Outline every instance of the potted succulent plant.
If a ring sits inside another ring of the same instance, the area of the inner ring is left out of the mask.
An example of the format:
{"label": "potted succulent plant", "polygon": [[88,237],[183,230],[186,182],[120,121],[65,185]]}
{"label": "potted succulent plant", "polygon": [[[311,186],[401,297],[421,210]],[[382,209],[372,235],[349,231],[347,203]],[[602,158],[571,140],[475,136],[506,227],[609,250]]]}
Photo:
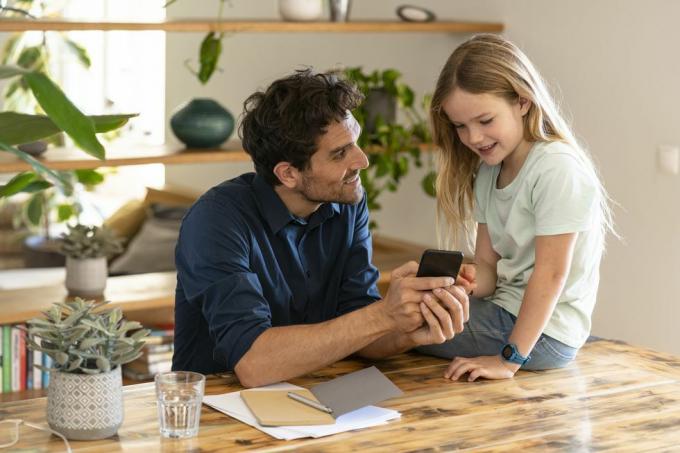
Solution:
{"label": "potted succulent plant", "polygon": [[72,301],[55,303],[44,314],[45,318],[35,318],[27,321],[27,337],[28,347],[48,355],[52,360],[52,368],[36,366],[50,373],[50,382],[48,387],[47,420],[50,427],[70,439],[81,440],[101,439],[115,435],[123,420],[123,410],[121,365],[139,357],[149,331],[136,322],[123,320],[121,309],[99,310],[108,301],[94,302],[77,298]]}
{"label": "potted succulent plant", "polygon": [[79,224],[69,227],[69,232],[62,235],[61,251],[66,257],[66,286],[71,296],[94,297],[101,296],[105,287],[108,274],[108,266],[107,259],[111,256],[122,251],[122,240],[114,236],[112,232],[105,227],[89,226]]}

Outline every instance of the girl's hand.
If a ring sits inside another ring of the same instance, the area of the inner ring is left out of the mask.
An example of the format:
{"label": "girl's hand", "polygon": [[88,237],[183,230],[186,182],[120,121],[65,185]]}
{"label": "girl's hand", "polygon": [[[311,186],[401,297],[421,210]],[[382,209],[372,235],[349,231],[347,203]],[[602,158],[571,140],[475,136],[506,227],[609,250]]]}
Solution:
{"label": "girl's hand", "polygon": [[458,275],[455,282],[456,285],[463,287],[467,294],[471,295],[477,287],[476,276],[476,265],[469,263],[467,264],[462,264]]}
{"label": "girl's hand", "polygon": [[452,361],[444,375],[445,379],[457,380],[464,374],[469,372],[468,382],[474,381],[479,377],[483,377],[489,379],[508,379],[513,377],[521,365],[508,362],[502,359],[500,355],[494,356],[482,356],[471,358],[457,357]]}

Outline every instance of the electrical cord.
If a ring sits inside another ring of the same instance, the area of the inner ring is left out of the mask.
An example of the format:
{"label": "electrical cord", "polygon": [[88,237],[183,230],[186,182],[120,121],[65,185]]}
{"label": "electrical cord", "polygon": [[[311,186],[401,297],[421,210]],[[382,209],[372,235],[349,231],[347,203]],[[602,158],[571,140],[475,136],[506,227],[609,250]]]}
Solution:
{"label": "electrical cord", "polygon": [[13,423],[15,427],[14,433],[14,437],[13,441],[4,444],[0,444],[0,449],[8,448],[14,446],[19,440],[19,426],[22,424],[32,428],[44,431],[49,432],[56,435],[62,439],[66,445],[66,453],[72,453],[72,450],[68,441],[63,435],[49,428],[42,427],[25,421],[20,419],[8,419],[0,421],[0,424],[7,423]]}

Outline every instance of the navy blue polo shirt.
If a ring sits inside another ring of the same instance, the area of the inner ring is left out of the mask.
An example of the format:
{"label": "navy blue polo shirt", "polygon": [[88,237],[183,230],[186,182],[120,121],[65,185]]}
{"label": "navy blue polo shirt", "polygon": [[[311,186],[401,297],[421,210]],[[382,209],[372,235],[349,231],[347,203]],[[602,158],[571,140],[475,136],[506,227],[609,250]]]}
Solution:
{"label": "navy blue polo shirt", "polygon": [[188,370],[209,373],[232,370],[260,334],[271,327],[322,322],[370,304],[380,298],[376,285],[380,273],[371,263],[372,249],[366,198],[356,205],[324,203],[307,219],[301,219],[291,214],[272,187],[261,177],[248,173],[212,188],[193,205],[183,220],[176,249],[177,282],[175,304],[175,346],[172,370]]}

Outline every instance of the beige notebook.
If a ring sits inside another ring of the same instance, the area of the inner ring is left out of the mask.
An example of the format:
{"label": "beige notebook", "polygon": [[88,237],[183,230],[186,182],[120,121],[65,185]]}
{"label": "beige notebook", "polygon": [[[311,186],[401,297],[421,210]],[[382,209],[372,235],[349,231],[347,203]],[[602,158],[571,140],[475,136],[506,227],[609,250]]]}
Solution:
{"label": "beige notebook", "polygon": [[[289,398],[287,394],[290,390],[245,390],[240,392],[240,396],[256,418],[259,424],[263,426],[293,426],[334,424],[335,420],[331,415]],[[297,389],[292,392],[318,402],[317,398],[307,389]]]}

